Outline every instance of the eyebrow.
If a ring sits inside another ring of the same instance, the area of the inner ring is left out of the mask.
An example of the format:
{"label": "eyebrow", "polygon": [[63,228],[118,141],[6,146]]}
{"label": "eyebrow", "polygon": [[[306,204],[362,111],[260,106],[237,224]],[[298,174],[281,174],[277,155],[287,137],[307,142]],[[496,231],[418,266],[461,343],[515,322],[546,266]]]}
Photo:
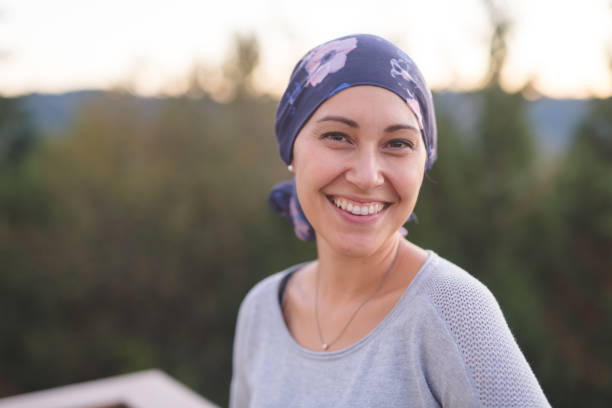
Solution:
{"label": "eyebrow", "polygon": [[344,117],[340,116],[325,116],[317,121],[317,123],[323,122],[326,121],[337,121],[345,124],[351,127],[355,128],[359,128],[358,124],[354,121]]}
{"label": "eyebrow", "polygon": [[385,132],[393,132],[399,130],[403,130],[405,129],[419,131],[415,126],[404,124],[397,124],[389,126],[385,130]]}
{"label": "eyebrow", "polygon": [[[317,123],[328,121],[335,121],[343,123],[351,127],[355,128],[359,128],[359,125],[354,121],[350,119],[340,116],[329,115],[317,120]],[[385,130],[385,132],[390,133],[399,130],[403,130],[405,129],[419,131],[416,127],[411,125],[405,124],[393,124],[395,125],[388,126]]]}

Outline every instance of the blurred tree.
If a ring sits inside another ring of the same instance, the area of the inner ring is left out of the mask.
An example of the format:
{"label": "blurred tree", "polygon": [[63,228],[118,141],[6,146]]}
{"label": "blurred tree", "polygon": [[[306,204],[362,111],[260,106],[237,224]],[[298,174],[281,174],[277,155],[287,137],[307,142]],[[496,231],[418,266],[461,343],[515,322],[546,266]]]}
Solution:
{"label": "blurred tree", "polygon": [[542,294],[546,297],[546,323],[554,332],[552,346],[554,355],[548,364],[552,373],[543,380],[556,390],[550,401],[556,406],[607,406],[612,396],[612,354],[609,345],[612,341],[612,323],[608,317],[612,314],[612,278],[610,274],[612,270],[612,173],[612,99],[592,101],[590,113],[578,131],[573,145],[555,180],[544,197],[544,204],[536,218],[538,243],[533,252],[541,273]]}
{"label": "blurred tree", "polygon": [[33,178],[29,170],[29,158],[36,145],[37,137],[26,110],[23,108],[21,99],[4,98],[0,97],[0,221],[13,225],[19,220],[28,222],[38,220],[44,213],[40,199],[40,187]]}
{"label": "blurred tree", "polygon": [[20,99],[0,97],[0,166],[14,165],[21,162],[33,146],[35,141],[35,133],[30,123],[28,115],[22,106],[22,102]]}
{"label": "blurred tree", "polygon": [[3,338],[7,347],[0,347],[7,379],[10,372],[13,392],[37,389],[152,367],[160,367],[215,401],[227,403],[234,324],[239,303],[248,289],[263,277],[301,259],[312,257],[312,246],[304,246],[291,237],[293,231],[267,209],[268,188],[288,174],[277,155],[272,126],[276,101],[254,95],[237,98],[229,104],[216,104],[206,94],[148,102],[120,93],[108,93],[82,107],[66,133],[47,140],[37,152],[32,172],[41,179],[49,193],[46,201],[53,209],[52,224],[36,231],[38,255],[28,258],[22,245],[20,259],[27,260],[29,271],[25,276],[32,289],[10,292],[2,300],[4,305],[27,303],[27,307],[15,310],[11,327],[20,328]]}
{"label": "blurred tree", "polygon": [[259,44],[256,36],[253,33],[249,34],[235,34],[233,52],[224,64],[224,73],[229,82],[233,84],[234,91],[234,98],[241,99],[254,95],[255,93],[252,82],[253,78],[253,74],[259,62]]}
{"label": "blurred tree", "polygon": [[489,52],[489,66],[488,71],[485,77],[485,83],[488,86],[499,86],[500,82],[500,76],[507,54],[507,37],[511,27],[511,22],[499,1],[491,0],[482,0],[489,18],[490,25],[492,29]]}
{"label": "blurred tree", "polygon": [[[14,379],[10,361],[23,358],[23,346],[20,336],[23,326],[39,319],[33,312],[44,302],[41,288],[32,282],[32,260],[36,255],[37,230],[44,227],[48,222],[49,214],[44,187],[40,180],[32,170],[33,157],[36,153],[37,136],[20,98],[0,98],[0,262],[1,266],[0,281],[0,358],[0,394],[14,392],[19,388],[19,382]],[[16,372],[22,372],[25,368],[20,366]]]}
{"label": "blurred tree", "polygon": [[527,123],[524,98],[518,93],[508,94],[503,91],[500,85],[500,73],[505,62],[507,50],[507,35],[512,25],[502,9],[491,0],[485,1],[493,29],[490,50],[490,61],[487,86],[482,91],[480,122],[477,129],[476,144],[480,165],[483,170],[479,184],[479,196],[484,199],[481,217],[488,226],[490,236],[502,237],[507,235],[508,229],[513,227],[517,218],[521,216],[530,207],[526,202],[530,196],[535,178],[533,136],[530,132]]}

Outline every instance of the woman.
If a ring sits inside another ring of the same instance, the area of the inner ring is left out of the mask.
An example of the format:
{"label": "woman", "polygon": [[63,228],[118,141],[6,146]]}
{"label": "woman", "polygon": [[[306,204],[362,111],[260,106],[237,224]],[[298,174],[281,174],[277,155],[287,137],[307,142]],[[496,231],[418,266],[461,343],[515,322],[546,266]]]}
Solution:
{"label": "woman", "polygon": [[256,285],[245,298],[239,312],[234,350],[234,370],[231,389],[231,407],[443,407],[503,406],[531,407],[550,406],[516,343],[492,294],[475,278],[443,258],[404,239],[402,225],[412,216],[424,174],[436,159],[436,127],[431,95],[417,67],[406,54],[384,39],[370,35],[355,35],[336,39],[312,49],[296,66],[278,108],[275,127],[281,156],[295,175],[294,182],[280,184],[271,193],[272,206],[292,221],[299,239],[316,239],[318,260],[294,266],[271,276]]}

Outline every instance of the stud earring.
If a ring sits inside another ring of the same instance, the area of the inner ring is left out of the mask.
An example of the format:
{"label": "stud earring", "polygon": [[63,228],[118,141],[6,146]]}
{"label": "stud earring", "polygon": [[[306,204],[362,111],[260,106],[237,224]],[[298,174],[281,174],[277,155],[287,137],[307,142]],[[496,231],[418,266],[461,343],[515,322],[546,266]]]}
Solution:
{"label": "stud earring", "polygon": [[295,171],[294,170],[292,165],[290,165],[292,164],[288,165],[288,170],[291,172]]}

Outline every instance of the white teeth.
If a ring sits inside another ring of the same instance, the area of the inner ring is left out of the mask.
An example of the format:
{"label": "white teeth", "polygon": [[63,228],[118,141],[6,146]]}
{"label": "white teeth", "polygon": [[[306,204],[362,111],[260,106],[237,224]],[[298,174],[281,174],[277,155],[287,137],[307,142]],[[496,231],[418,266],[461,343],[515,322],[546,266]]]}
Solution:
{"label": "white teeth", "polygon": [[379,212],[384,208],[384,204],[380,203],[375,203],[367,205],[360,205],[354,204],[346,199],[340,198],[333,198],[333,201],[336,206],[355,215],[364,215],[375,214]]}

